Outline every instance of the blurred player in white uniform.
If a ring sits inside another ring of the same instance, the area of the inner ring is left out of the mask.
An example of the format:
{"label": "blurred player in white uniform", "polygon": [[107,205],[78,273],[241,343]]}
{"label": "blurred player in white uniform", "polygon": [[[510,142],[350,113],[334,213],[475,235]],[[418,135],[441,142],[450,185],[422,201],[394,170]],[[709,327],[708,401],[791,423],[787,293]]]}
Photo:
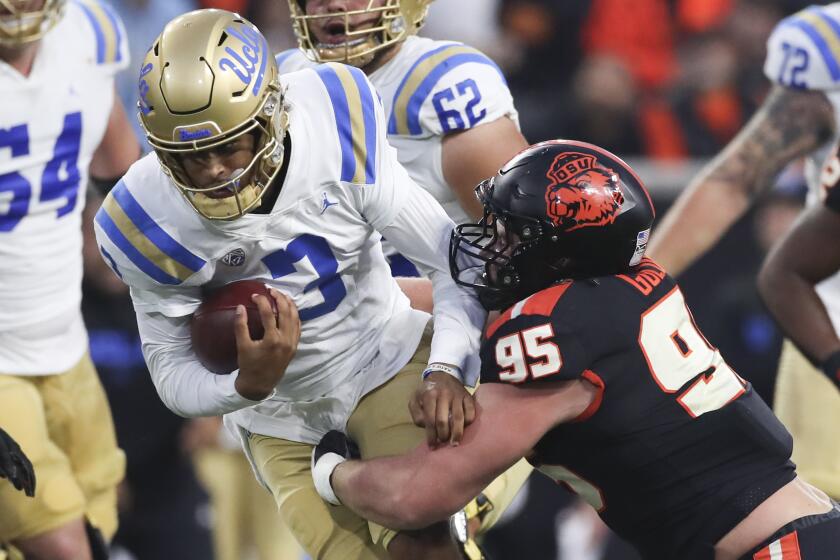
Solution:
{"label": "blurred player in white uniform", "polygon": [[[363,456],[389,455],[415,446],[425,433],[413,424],[406,405],[423,371],[439,380],[434,392],[443,396],[437,410],[427,412],[440,422],[437,435],[445,443],[458,440],[475,413],[463,383],[473,384],[477,374],[476,350],[485,315],[475,298],[456,286],[449,275],[446,251],[453,224],[436,201],[409,178],[386,139],[387,120],[373,88],[360,70],[335,63],[278,78],[276,64],[260,31],[237,15],[220,10],[201,10],[173,19],[153,45],[142,65],[139,85],[141,120],[155,152],[134,165],[106,199],[95,220],[98,241],[104,258],[131,288],[145,354],[156,388],[166,405],[183,416],[227,415],[225,420],[238,428],[259,478],[272,491],[286,522],[307,553],[318,558],[447,557],[457,557],[445,526],[403,535],[369,524],[345,508],[327,508],[316,494],[309,472],[311,448],[326,431],[339,427],[355,434]],[[227,377],[213,374],[199,363],[190,345],[189,320],[206,290],[245,278],[260,279],[273,288],[280,317],[275,321],[263,296],[256,298],[267,334],[263,341],[251,341],[241,314],[236,325],[240,368]],[[434,334],[429,341],[427,313],[412,309],[390,272],[379,242],[383,235],[427,274],[435,287]]]}
{"label": "blurred player in white uniform", "polygon": [[[486,177],[494,175],[503,164],[529,144],[519,130],[518,115],[505,79],[497,65],[480,51],[458,42],[433,40],[415,35],[423,23],[431,0],[288,0],[299,48],[287,50],[276,56],[280,74],[326,62],[341,62],[358,67],[365,72],[379,93],[388,123],[388,141],[397,151],[398,158],[414,181],[434,196],[456,224],[480,218],[483,212],[473,189]],[[483,529],[493,523],[527,478],[532,469],[524,461],[489,487],[481,501]],[[386,254],[396,276],[417,275],[413,266],[386,243]],[[402,281],[414,301],[430,301],[428,284]],[[479,516],[474,503],[467,509],[471,516]]]}
{"label": "blurred player in white uniform", "polygon": [[[3,485],[0,489],[0,541],[12,542],[29,558],[87,558],[104,556],[102,538],[94,539],[96,531],[109,540],[116,529],[116,486],[123,476],[124,456],[117,447],[107,402],[87,353],[87,338],[80,310],[82,266],[80,217],[89,180],[107,183],[123,173],[140,152],[122,106],[114,94],[114,75],[128,64],[124,28],[112,9],[98,0],[4,0],[0,2],[0,174],[0,318],[0,423],[20,444],[33,463],[39,486],[32,500]],[[85,522],[92,537],[88,546]]]}
{"label": "blurred player in white uniform", "polygon": [[[781,21],[768,40],[764,72],[774,85],[763,105],[739,135],[701,173],[678,199],[653,236],[650,252],[656,261],[677,275],[709,249],[746,210],[757,197],[771,187],[776,176],[786,164],[801,156],[807,156],[808,205],[816,204],[820,198],[820,169],[840,135],[840,2],[825,6],[812,6]],[[836,498],[840,498],[840,443],[834,427],[840,423],[840,397],[827,379],[802,356],[790,342],[785,342],[780,360],[774,409],[794,437],[793,459],[803,477]],[[817,290],[836,328],[840,333],[840,276],[835,275],[821,282]]]}

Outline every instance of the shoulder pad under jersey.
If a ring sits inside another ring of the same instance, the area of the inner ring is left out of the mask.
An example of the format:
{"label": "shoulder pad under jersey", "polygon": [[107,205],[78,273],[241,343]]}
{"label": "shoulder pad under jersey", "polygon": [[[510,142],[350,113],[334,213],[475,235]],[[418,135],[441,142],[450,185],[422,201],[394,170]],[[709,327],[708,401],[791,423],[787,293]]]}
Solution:
{"label": "shoulder pad under jersey", "polygon": [[154,154],[150,154],[135,164],[110,192],[95,216],[94,223],[98,247],[104,259],[121,279],[133,289],[148,290],[160,286],[179,286],[198,272],[207,264],[206,260],[187,248],[178,228],[172,225],[179,222],[179,216],[163,216],[160,207],[168,205],[167,201],[162,201],[156,206],[148,192],[138,192],[141,186],[155,193],[158,198],[163,198],[160,193],[172,188],[169,184],[160,185],[150,184],[159,175]]}
{"label": "shoulder pad under jersey", "polygon": [[459,43],[448,42],[444,43],[436,42],[431,49],[423,53],[411,62],[394,94],[388,125],[388,134],[418,137],[442,135],[461,130],[466,130],[483,123],[491,122],[503,116],[516,117],[513,100],[502,72],[492,60],[478,50]]}
{"label": "shoulder pad under jersey", "polygon": [[65,17],[74,18],[74,32],[78,34],[79,40],[84,42],[90,53],[90,58],[96,65],[111,69],[115,72],[126,68],[129,63],[129,50],[125,28],[122,21],[114,8],[102,0],[69,0]]}
{"label": "shoulder pad under jersey", "polygon": [[279,74],[285,74],[307,68],[315,67],[318,64],[309,60],[301,50],[297,48],[292,48],[278,53],[275,57]]}

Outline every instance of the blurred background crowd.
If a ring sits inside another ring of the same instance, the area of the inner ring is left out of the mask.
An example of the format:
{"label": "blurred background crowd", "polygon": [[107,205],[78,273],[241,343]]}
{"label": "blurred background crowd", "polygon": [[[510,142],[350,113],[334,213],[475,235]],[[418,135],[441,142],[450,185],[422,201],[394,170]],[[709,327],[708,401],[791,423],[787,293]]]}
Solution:
{"label": "blurred background crowd", "polygon": [[[525,136],[531,142],[560,137],[580,139],[600,145],[628,159],[651,190],[660,217],[701,164],[720,151],[750,117],[770,87],[762,71],[766,39],[778,20],[811,4],[802,0],[435,0],[422,36],[463,41],[485,52],[502,67],[514,97]],[[122,283],[106,271],[92,243],[86,255],[85,317],[90,333],[92,355],[110,397],[120,444],[128,456],[128,476],[121,495],[121,522],[115,559],[294,559],[302,557],[282,528],[269,494],[258,488],[246,464],[213,419],[185,420],[172,415],[156,397],[141,355],[130,299]],[[727,235],[726,239],[681,277],[681,284],[703,332],[719,346],[727,361],[771,403],[781,336],[756,294],[755,273],[766,250],[791,224],[803,203],[805,188],[800,164],[791,165],[778,179],[776,188]],[[576,504],[548,479],[535,476],[484,543],[491,558],[626,560],[637,558],[628,546],[601,534],[604,529],[575,514]],[[262,29],[276,53],[296,46],[286,3],[280,0],[110,0],[126,24],[134,68],[164,24],[177,15],[198,8],[217,7],[240,12]],[[136,71],[121,74],[118,87],[126,107],[136,107]],[[100,201],[93,196],[88,208],[97,208]]]}

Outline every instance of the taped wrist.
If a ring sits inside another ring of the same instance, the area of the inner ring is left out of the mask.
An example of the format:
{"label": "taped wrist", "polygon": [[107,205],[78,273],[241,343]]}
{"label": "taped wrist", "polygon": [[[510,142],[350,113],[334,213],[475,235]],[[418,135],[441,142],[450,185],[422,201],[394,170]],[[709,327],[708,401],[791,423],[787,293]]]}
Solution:
{"label": "taped wrist", "polygon": [[422,374],[422,379],[425,380],[433,373],[438,371],[443,372],[457,379],[462,382],[461,372],[459,367],[441,363],[430,363]]}
{"label": "taped wrist", "polygon": [[313,454],[312,474],[314,483],[316,490],[323,500],[333,505],[341,505],[341,502],[333,490],[330,479],[333,472],[336,467],[348,459],[336,453],[328,452],[315,459],[315,455]]}

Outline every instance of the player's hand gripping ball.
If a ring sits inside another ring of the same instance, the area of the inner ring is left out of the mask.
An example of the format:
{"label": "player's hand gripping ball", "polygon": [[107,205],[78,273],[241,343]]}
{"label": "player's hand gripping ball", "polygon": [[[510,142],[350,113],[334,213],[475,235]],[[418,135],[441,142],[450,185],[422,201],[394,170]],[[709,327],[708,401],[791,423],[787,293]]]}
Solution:
{"label": "player's hand gripping ball", "polygon": [[217,374],[228,374],[238,368],[238,356],[234,325],[236,316],[236,307],[243,304],[247,313],[247,321],[250,335],[253,340],[261,340],[264,335],[264,330],[256,303],[252,299],[252,294],[265,295],[276,317],[278,312],[276,303],[263,282],[255,280],[244,280],[228,284],[209,293],[194,314],[191,323],[191,339],[194,352],[204,367]]}

